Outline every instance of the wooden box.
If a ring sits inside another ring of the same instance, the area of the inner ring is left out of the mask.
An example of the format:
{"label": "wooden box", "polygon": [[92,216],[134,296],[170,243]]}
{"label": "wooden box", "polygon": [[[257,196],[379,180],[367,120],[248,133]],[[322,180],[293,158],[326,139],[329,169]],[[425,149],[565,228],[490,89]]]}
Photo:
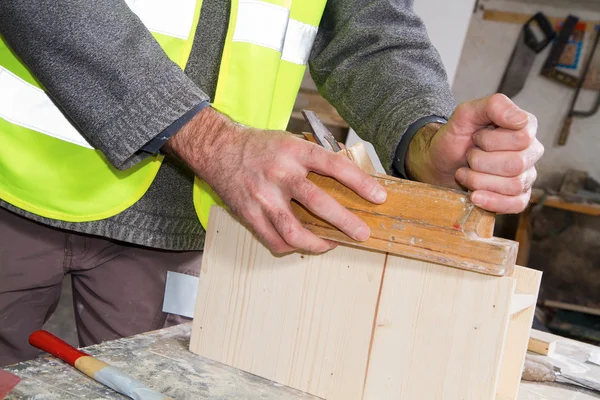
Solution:
{"label": "wooden box", "polygon": [[472,205],[464,193],[378,175],[389,191],[386,205],[370,205],[331,180],[313,174],[309,177],[346,206],[358,213],[371,226],[372,236],[367,242],[356,243],[295,203],[294,210],[306,227],[319,235],[341,241],[336,249],[321,255],[298,253],[275,256],[223,208],[214,207],[211,212],[189,350],[200,355],[328,400],[516,399],[542,272],[514,265],[517,247],[515,242],[492,237],[493,218]]}

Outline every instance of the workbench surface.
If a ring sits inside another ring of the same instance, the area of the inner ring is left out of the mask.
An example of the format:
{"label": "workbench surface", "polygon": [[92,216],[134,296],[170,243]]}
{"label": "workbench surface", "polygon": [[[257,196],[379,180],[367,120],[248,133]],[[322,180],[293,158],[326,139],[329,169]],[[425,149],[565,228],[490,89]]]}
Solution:
{"label": "workbench surface", "polygon": [[[305,400],[317,398],[193,354],[188,350],[191,327],[190,323],[87,347],[85,351],[131,374],[152,388],[177,400],[186,399],[245,400]],[[6,399],[66,400],[79,399],[121,399],[125,398],[80,373],[72,367],[53,357],[42,357],[4,368],[20,376],[22,380]],[[568,339],[560,338],[554,360],[560,366],[600,380],[600,366],[586,362],[590,352],[600,352],[600,348]],[[542,384],[522,381],[518,400],[579,400],[598,399],[600,396],[585,390],[575,390],[559,384]]]}

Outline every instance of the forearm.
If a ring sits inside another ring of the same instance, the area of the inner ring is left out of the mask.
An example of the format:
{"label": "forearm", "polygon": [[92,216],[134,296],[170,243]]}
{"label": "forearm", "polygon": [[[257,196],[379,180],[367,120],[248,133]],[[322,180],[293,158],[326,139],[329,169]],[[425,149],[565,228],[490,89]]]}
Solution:
{"label": "forearm", "polygon": [[362,138],[373,143],[388,173],[393,173],[392,161],[402,135],[411,124],[420,118],[433,115],[448,119],[456,105],[449,86],[441,59],[429,40],[423,22],[412,12],[412,1],[365,0],[334,0],[329,2],[320,29],[311,59],[311,73],[322,95],[330,101]]}
{"label": "forearm", "polygon": [[137,16],[132,12],[124,1],[110,0],[92,3],[81,0],[58,2],[46,0],[5,0],[0,3],[0,34],[33,74],[56,104],[91,145],[103,152],[111,163],[118,168],[126,168],[143,157],[139,149],[197,104],[208,98],[199,88],[190,81],[179,67],[171,61]]}

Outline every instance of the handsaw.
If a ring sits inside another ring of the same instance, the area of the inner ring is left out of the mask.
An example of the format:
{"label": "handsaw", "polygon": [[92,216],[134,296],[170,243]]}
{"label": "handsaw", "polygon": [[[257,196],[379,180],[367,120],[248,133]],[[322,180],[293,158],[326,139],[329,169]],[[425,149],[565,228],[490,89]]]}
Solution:
{"label": "handsaw", "polygon": [[570,132],[571,125],[574,117],[588,117],[595,114],[600,106],[600,91],[598,94],[594,105],[590,110],[582,111],[575,110],[575,106],[584,82],[597,48],[600,38],[600,30],[597,31],[592,48],[585,65],[581,77],[578,81],[575,92],[571,101],[568,113],[564,121],[559,137],[558,144],[561,146],[565,145]]}
{"label": "handsaw", "polygon": [[541,70],[541,75],[572,87],[577,85],[578,78],[557,69],[560,58],[573,33],[579,21],[579,18],[573,15],[568,15],[561,29]]}
{"label": "handsaw", "polygon": [[[543,13],[538,12],[529,19],[523,26],[520,33],[506,69],[502,78],[501,82],[497,91],[504,94],[509,97],[512,97],[519,93],[522,89],[536,57],[554,38],[556,34],[550,22]],[[535,22],[538,26],[545,37],[539,41],[533,31],[532,26]]]}

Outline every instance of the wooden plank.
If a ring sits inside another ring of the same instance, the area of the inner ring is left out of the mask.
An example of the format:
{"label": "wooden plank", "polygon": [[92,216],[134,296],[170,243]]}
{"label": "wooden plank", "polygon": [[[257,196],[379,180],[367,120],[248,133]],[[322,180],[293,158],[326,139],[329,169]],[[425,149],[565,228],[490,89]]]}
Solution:
{"label": "wooden plank", "polygon": [[363,388],[368,352],[376,306],[386,257],[385,253],[367,251],[342,245],[323,255],[313,255],[298,253],[275,257],[243,226],[220,207],[212,207],[204,252],[190,350],[208,358],[304,391],[323,398],[346,400],[359,399]]}
{"label": "wooden plank", "polygon": [[[483,12],[483,19],[485,20],[523,25],[533,16],[532,14],[512,12],[508,11],[491,9],[485,9]],[[580,21],[586,24],[586,32],[594,32],[594,24],[598,24],[600,22],[598,21],[587,20],[589,21]],[[555,28],[559,22],[563,22],[566,18],[558,17],[546,16]]]}
{"label": "wooden plank", "polygon": [[574,304],[557,301],[549,300],[545,300],[544,305],[548,307],[557,308],[565,310],[574,311],[594,315],[600,316],[600,309],[598,308],[590,307]]}
{"label": "wooden plank", "polygon": [[[600,204],[590,203],[580,203],[567,201],[556,195],[548,195],[544,201],[544,207],[548,207],[555,208],[592,216],[600,216]],[[544,191],[540,189],[533,189],[530,201],[532,203],[539,203],[544,196]]]}
{"label": "wooden plank", "polygon": [[292,201],[292,209],[304,226],[318,236],[359,247],[376,250],[492,275],[501,276],[510,273],[514,267],[518,248],[517,242],[496,237],[484,237],[480,235],[492,235],[494,217],[470,203],[467,193],[417,182],[379,175],[374,177],[387,189],[388,197],[385,203],[378,205],[368,202],[334,179],[310,172],[308,178],[340,203],[364,220],[371,229],[371,236],[367,241],[357,242],[327,222],[313,214],[297,202]]}
{"label": "wooden plank", "polygon": [[[515,314],[511,315],[507,333],[505,347],[503,352],[502,367],[497,392],[497,399],[507,399],[516,400],[518,392],[521,374],[529,339],[529,335],[535,311],[535,302],[527,308]],[[543,272],[523,267],[517,266],[511,275],[516,281],[515,293],[518,295],[528,295],[537,297]]]}
{"label": "wooden plank", "polygon": [[464,399],[482,400],[493,399],[500,366],[499,361],[507,326],[508,311],[516,280],[508,277],[500,278],[447,267],[431,263],[390,255],[387,260],[365,387],[364,400],[411,399]]}
{"label": "wooden plank", "polygon": [[556,337],[550,334],[536,330],[531,329],[531,331],[527,349],[532,352],[543,355],[549,356],[553,355],[556,350],[557,341]]}

